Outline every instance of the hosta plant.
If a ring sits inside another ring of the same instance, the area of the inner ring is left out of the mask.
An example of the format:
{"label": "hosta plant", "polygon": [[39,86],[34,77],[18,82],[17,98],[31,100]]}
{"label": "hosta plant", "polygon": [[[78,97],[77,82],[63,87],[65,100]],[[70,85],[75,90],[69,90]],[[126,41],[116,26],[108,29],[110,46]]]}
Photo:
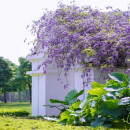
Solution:
{"label": "hosta plant", "polygon": [[58,122],[62,124],[81,125],[90,125],[94,127],[101,126],[110,127],[114,127],[114,126],[118,128],[119,127],[128,128],[130,125],[130,79],[127,75],[120,73],[113,73],[109,74],[109,76],[111,79],[112,80],[107,80],[105,84],[102,84],[95,82],[92,83],[92,89],[88,91],[88,95],[86,99],[82,102],[77,102],[73,104],[72,105],[71,107],[61,114],[61,117],[59,121]]}
{"label": "hosta plant", "polygon": [[44,106],[52,108],[56,108],[60,110],[62,112],[69,108],[69,106],[73,104],[75,102],[79,101],[78,97],[84,93],[84,90],[82,90],[79,92],[78,93],[76,89],[71,90],[66,96],[65,95],[64,101],[63,101],[56,99],[50,99],[50,102],[53,104],[60,104],[58,105],[44,105]]}

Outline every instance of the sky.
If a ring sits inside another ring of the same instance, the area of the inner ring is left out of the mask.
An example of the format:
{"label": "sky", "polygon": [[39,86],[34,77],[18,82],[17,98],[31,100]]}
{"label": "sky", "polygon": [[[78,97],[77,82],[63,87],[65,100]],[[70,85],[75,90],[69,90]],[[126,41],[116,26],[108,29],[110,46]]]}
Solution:
{"label": "sky", "polygon": [[[27,26],[32,24],[32,21],[38,20],[42,15],[44,11],[45,7],[46,8],[49,10],[56,10],[58,1],[60,0],[0,0],[0,58],[1,56],[9,60],[18,65],[18,58],[21,57],[26,57],[30,52],[30,50],[32,46],[30,46],[26,43],[24,43],[25,38],[26,38],[31,41],[34,37],[32,36],[30,32],[28,32],[26,28]],[[128,0],[75,0],[77,5],[80,6],[85,6],[83,5],[89,6],[89,4],[92,8],[96,8],[103,9],[107,6],[111,6],[116,9],[117,8],[121,9],[122,10],[128,10],[128,6],[130,6],[130,1]],[[69,5],[72,0],[62,0],[62,2]]]}

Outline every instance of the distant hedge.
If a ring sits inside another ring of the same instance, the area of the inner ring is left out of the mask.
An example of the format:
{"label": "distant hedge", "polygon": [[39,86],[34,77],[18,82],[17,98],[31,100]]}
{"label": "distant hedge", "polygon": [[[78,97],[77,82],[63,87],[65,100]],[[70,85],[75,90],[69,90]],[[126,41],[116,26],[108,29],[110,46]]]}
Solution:
{"label": "distant hedge", "polygon": [[29,114],[29,112],[23,110],[17,109],[2,109],[4,110],[0,110],[0,116],[4,116],[2,115],[9,116],[13,116],[22,117],[30,115]]}

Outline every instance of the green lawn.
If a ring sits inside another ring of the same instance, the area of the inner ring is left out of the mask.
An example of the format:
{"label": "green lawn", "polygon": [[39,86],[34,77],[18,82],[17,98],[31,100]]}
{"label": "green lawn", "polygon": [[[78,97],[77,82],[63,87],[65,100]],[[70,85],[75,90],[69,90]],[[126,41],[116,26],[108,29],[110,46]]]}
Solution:
{"label": "green lawn", "polygon": [[[67,125],[65,126],[58,124],[54,122],[51,122],[40,119],[29,119],[21,118],[5,117],[0,117],[0,130],[97,130],[97,128],[88,127],[84,126],[67,126]],[[100,129],[104,130],[104,128],[102,127],[98,127],[98,129],[102,130]]]}
{"label": "green lawn", "polygon": [[[53,122],[47,121],[41,118],[37,118],[33,119],[33,117],[21,117],[23,118],[17,117],[18,118],[14,117],[0,116],[0,130],[94,130],[101,129],[99,130],[103,130],[107,129],[103,127],[94,128],[86,126],[67,126],[67,125],[65,126],[58,124],[55,122]],[[29,102],[17,102],[5,103],[7,104],[0,102],[0,109],[21,109],[29,112],[31,116],[31,106]]]}
{"label": "green lawn", "polygon": [[28,102],[10,102],[6,103],[0,102],[0,109],[21,109],[26,111],[30,113],[31,115],[31,104]]}

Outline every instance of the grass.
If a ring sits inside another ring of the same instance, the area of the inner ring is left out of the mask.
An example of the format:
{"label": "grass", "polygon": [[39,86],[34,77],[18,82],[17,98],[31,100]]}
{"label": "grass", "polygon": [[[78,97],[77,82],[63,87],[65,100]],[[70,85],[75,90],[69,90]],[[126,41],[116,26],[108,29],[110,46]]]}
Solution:
{"label": "grass", "polygon": [[31,104],[28,102],[10,102],[6,103],[0,102],[0,110],[3,109],[19,109],[24,110],[30,113],[31,116]]}
{"label": "grass", "polygon": [[[0,117],[0,130],[97,130],[97,128],[95,128],[84,126],[67,126],[67,125],[65,126],[58,124],[54,122],[51,122],[40,119],[32,119],[18,118],[4,117]],[[104,128],[102,127],[98,127],[98,129],[102,130],[100,129],[104,130]]]}
{"label": "grass", "polygon": [[[23,117],[22,118],[18,117],[14,117],[0,116],[0,130],[18,130],[16,129],[21,130],[74,130],[72,129],[77,130],[82,130],[80,129],[84,130],[88,129],[95,130],[95,128],[83,126],[63,126],[54,122],[47,121],[42,118],[38,118],[30,119],[30,117],[25,117],[27,118]],[[0,102],[0,110],[7,109],[21,109],[27,111],[31,114],[31,106],[29,102],[10,102],[5,104],[5,103]]]}
{"label": "grass", "polygon": [[[4,116],[0,116],[0,130],[98,130],[96,129],[103,130],[107,130],[107,128],[102,127],[94,128],[86,126],[71,126],[65,125],[65,126],[58,124],[55,122],[53,122],[47,121],[42,118],[26,117],[27,118],[23,117],[12,117]],[[7,109],[21,109],[29,112],[31,116],[31,106],[29,102],[10,102],[5,104],[5,103],[0,102],[0,110]]]}

